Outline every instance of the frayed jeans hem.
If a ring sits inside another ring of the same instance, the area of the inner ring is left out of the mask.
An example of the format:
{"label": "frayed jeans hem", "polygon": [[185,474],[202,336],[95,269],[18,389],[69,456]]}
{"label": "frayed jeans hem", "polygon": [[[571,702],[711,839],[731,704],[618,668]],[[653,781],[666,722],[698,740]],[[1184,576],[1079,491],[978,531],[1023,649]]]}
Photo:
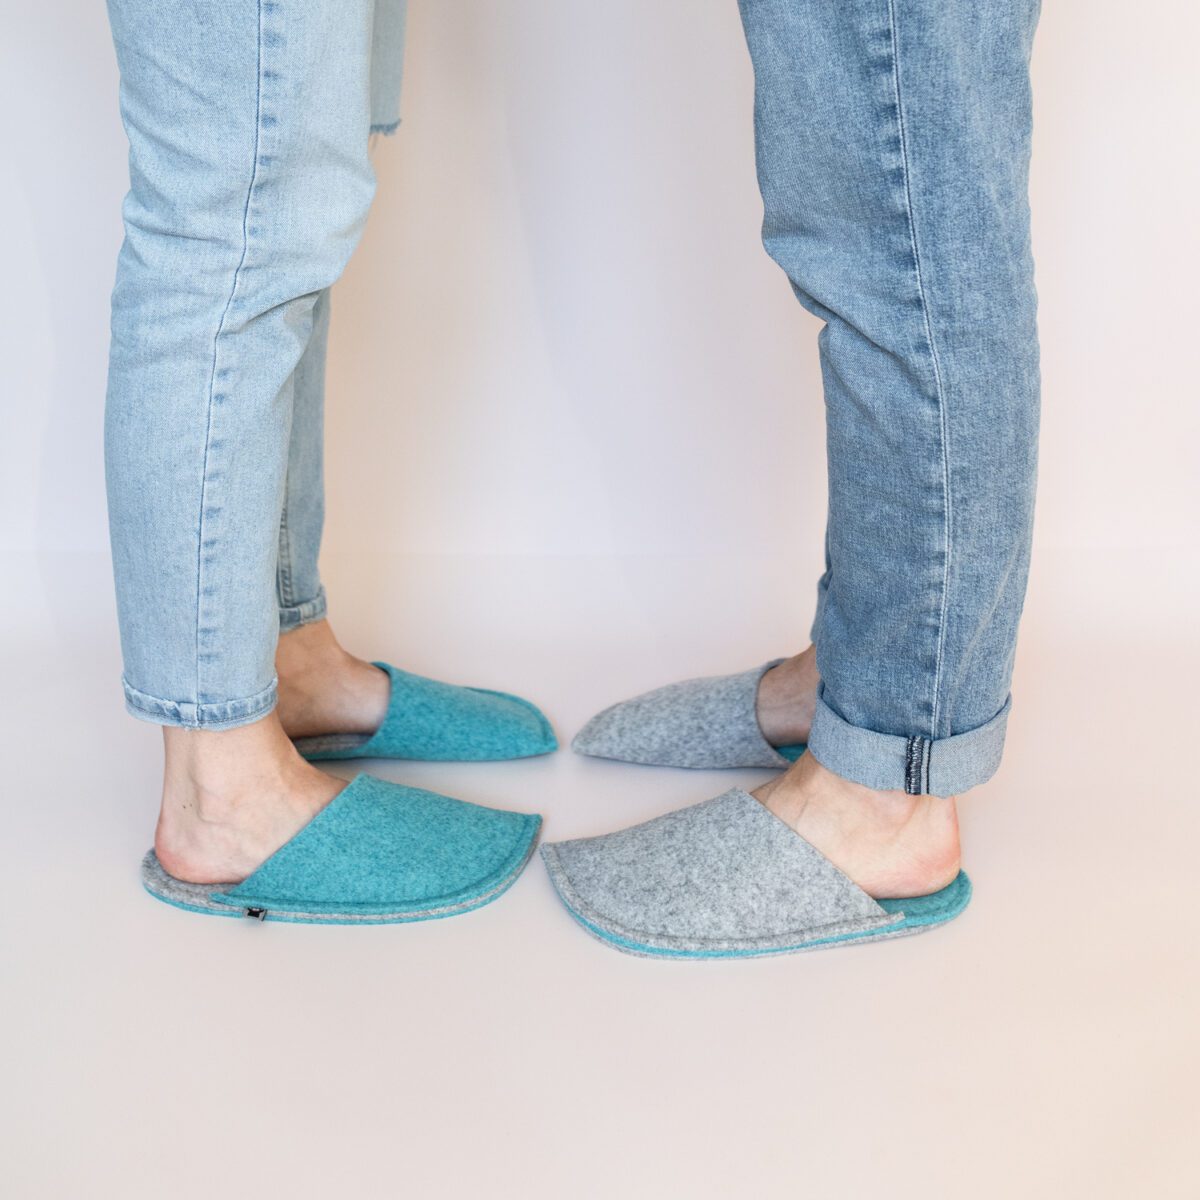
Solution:
{"label": "frayed jeans hem", "polygon": [[252,723],[262,718],[274,708],[277,700],[277,679],[273,678],[269,686],[255,695],[224,702],[202,703],[167,700],[144,693],[132,687],[126,680],[122,680],[127,711],[137,719],[166,726],[215,730],[228,729]]}

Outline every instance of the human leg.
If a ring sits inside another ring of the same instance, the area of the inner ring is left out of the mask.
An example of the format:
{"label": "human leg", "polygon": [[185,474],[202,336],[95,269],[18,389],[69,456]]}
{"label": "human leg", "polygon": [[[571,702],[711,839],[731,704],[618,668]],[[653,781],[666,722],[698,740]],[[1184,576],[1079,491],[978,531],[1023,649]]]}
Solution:
{"label": "human leg", "polygon": [[[1030,131],[1028,60],[1038,3],[941,5],[930,0],[863,0],[835,6],[800,0],[742,0],[741,9],[755,70],[757,160],[764,201],[764,241],[802,303],[826,322],[819,339],[827,412],[830,488],[827,558],[813,630],[815,651],[760,677],[758,712],[784,736],[806,738],[810,752],[754,797],[871,896],[888,900],[954,892],[959,853],[954,797],[992,776],[1002,752],[1016,631],[1025,592],[1033,511],[1038,409],[1037,345],[1026,192]],[[602,845],[546,850],[553,875],[578,917],[603,890],[604,864],[650,863],[672,886],[647,887],[642,918],[662,929],[692,834],[712,854],[704,823],[756,820],[736,797],[670,825],[668,844],[656,827],[627,831]],[[722,881],[722,888],[747,887],[744,912],[722,912],[756,954],[772,939],[744,934],[773,913],[745,871]],[[628,724],[618,705],[589,724],[583,750],[618,758]],[[705,701],[721,695],[738,696],[737,722],[754,723],[753,694],[703,680],[690,691]],[[679,702],[679,692],[635,700],[644,716]],[[672,729],[702,740],[705,727],[675,714]],[[792,724],[777,710],[794,685]],[[709,869],[699,858],[686,877],[703,880]],[[827,941],[811,931],[792,948]],[[710,948],[739,940],[713,936]],[[570,862],[586,886],[575,889]]]}
{"label": "human leg", "polygon": [[1038,408],[1037,348],[1027,195],[1030,118],[1028,60],[1037,3],[965,5],[896,0],[839,6],[744,0],[742,8],[756,73],[756,140],[765,211],[764,241],[803,303],[827,320],[820,341],[826,395],[830,465],[829,564],[821,589],[813,634],[821,686],[809,747],[832,770],[869,787],[948,796],[985,781],[999,761],[1008,707],[1012,659],[1027,575],[1033,510]]}
{"label": "human leg", "polygon": [[124,205],[126,231],[113,296],[113,332],[106,420],[106,452],[111,527],[128,705],[138,715],[168,725],[215,729],[245,724],[269,711],[275,702],[274,654],[279,625],[276,597],[278,542],[293,414],[295,372],[312,337],[317,299],[340,273],[360,235],[375,187],[367,150],[371,3],[361,0],[294,11],[275,3],[192,6],[113,0],[110,11],[122,75],[121,106],[130,141],[131,188]]}

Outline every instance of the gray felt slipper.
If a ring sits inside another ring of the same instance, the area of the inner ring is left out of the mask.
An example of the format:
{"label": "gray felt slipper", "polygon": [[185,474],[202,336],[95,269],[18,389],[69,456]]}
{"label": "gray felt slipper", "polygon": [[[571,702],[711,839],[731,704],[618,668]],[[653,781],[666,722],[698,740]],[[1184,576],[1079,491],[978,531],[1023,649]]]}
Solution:
{"label": "gray felt slipper", "polygon": [[786,660],[777,658],[758,667],[733,675],[699,678],[667,685],[607,708],[590,719],[573,740],[572,749],[581,754],[642,764],[695,768],[785,768],[805,751],[804,745],[773,747],[765,738],[756,718],[756,701],[759,682],[766,671]]}
{"label": "gray felt slipper", "polygon": [[971,884],[963,872],[941,891],[912,899],[875,900],[746,791],[734,788],[710,800],[615,833],[545,845],[540,852],[559,895],[575,919],[594,936],[620,950],[645,957],[720,958],[774,955],[857,941],[872,941],[909,935],[945,923],[963,911],[971,896]]}

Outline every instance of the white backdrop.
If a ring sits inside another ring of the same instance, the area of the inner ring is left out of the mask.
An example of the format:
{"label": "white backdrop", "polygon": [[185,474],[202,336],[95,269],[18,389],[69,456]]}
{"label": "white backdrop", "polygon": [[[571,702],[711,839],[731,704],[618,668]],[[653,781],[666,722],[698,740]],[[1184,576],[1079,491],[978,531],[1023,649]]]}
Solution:
{"label": "white backdrop", "polygon": [[[144,899],[135,868],[151,837],[162,776],[158,730],[123,714],[102,485],[101,437],[108,313],[126,171],[114,62],[102,3],[0,4],[0,217],[7,274],[0,312],[0,726],[5,774],[0,843],[11,847],[0,914],[0,991],[5,1001],[0,1153],[15,1196],[209,1197],[224,1190],[307,1196],[665,1197],[971,1196],[973,1200],[1194,1200],[1200,962],[1195,953],[1197,626],[1197,167],[1195,54],[1200,8],[1178,1],[1052,0],[1035,51],[1034,205],[1045,389],[1037,542],[1004,768],[960,806],[976,900],[963,920],[930,937],[755,964],[649,964],[616,956],[578,933],[536,863],[502,902],[460,921],[341,931],[202,921]],[[543,704],[564,742],[603,704],[685,675],[734,670],[800,648],[811,613],[825,515],[823,425],[813,320],[759,246],[749,67],[734,0],[413,0],[402,131],[376,149],[381,188],[362,247],[335,293],[329,388],[327,575],[339,630],[353,650],[442,678],[517,691]],[[544,813],[548,839],[608,831],[719,792],[730,775],[625,767],[564,753],[505,765],[371,763],[373,773],[485,803]]]}

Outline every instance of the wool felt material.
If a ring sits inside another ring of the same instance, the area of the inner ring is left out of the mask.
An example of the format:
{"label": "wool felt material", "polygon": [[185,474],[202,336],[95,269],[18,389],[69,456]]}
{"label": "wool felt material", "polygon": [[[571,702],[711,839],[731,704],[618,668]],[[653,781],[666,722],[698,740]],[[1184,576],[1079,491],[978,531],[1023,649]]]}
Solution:
{"label": "wool felt material", "polygon": [[449,684],[404,671],[381,661],[375,663],[391,680],[390,702],[382,723],[373,735],[332,735],[296,739],[295,746],[310,761],[376,758],[440,761],[494,761],[541,755],[557,750],[557,741],[550,723],[538,708],[523,698],[503,692]]}
{"label": "wool felt material", "polygon": [[536,815],[497,810],[360,774],[307,825],[240,884],[221,886],[191,884],[172,878],[150,850],[141,864],[144,887],[157,898],[187,910],[225,916],[254,916],[260,919],[309,923],[396,923],[450,916],[482,906],[498,897],[512,884],[531,855],[542,819]]}
{"label": "wool felt material", "polygon": [[876,901],[810,844],[741,788],[733,788],[712,799],[612,834],[544,845],[541,853],[554,885],[569,911],[590,934],[622,951],[648,957],[718,958],[764,956],[908,935],[950,920],[968,905],[971,884],[962,872],[948,887],[922,898]]}
{"label": "wool felt material", "polygon": [[734,675],[698,678],[670,684],[614,705],[593,716],[574,738],[571,747],[580,754],[642,764],[708,769],[721,768],[786,767],[804,752],[804,745],[774,747],[765,739],[756,717],[756,699],[761,676],[785,659],[777,659]]}

